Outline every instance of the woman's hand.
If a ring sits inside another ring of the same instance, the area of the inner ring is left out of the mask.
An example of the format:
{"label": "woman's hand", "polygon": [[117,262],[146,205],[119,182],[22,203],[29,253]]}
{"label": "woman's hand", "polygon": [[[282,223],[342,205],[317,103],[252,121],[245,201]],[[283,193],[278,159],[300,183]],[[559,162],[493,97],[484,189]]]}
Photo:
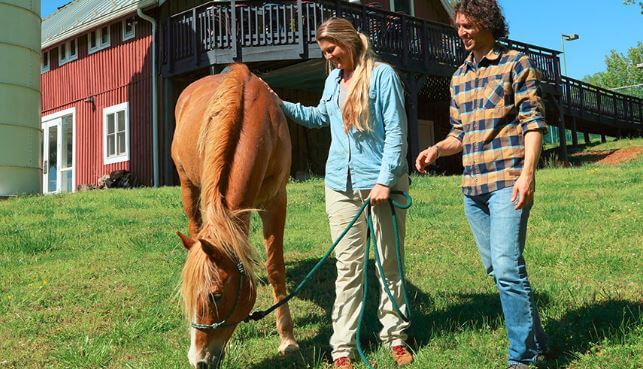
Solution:
{"label": "woman's hand", "polygon": [[276,100],[279,105],[281,105],[282,101],[282,100],[271,88],[262,78],[258,77],[258,78],[265,86],[269,92]]}
{"label": "woman's hand", "polygon": [[380,184],[376,184],[371,191],[369,195],[370,203],[373,205],[377,205],[381,204],[386,203],[390,195],[391,191],[389,187]]}

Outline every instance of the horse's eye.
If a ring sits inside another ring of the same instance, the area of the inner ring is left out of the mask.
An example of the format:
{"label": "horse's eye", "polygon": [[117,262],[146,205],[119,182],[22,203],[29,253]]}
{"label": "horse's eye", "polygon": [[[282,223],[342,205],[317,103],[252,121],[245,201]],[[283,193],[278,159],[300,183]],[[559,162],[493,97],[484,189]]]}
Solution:
{"label": "horse's eye", "polygon": [[213,293],[209,294],[209,298],[212,303],[216,303],[217,302],[222,298],[223,294],[218,292],[217,293]]}

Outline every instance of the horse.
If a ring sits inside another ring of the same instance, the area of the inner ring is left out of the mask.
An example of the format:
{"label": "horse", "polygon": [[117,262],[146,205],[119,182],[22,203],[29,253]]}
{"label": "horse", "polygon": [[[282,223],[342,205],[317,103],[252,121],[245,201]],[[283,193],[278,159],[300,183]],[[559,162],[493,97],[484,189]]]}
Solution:
{"label": "horse", "polygon": [[[188,252],[182,273],[180,291],[187,320],[190,324],[191,342],[188,354],[189,364],[200,369],[217,368],[223,359],[225,347],[238,323],[247,317],[255,302],[258,264],[257,252],[248,241],[250,213],[257,209],[262,222],[268,282],[272,285],[274,302],[278,301],[287,295],[283,249],[283,239],[286,211],[286,189],[291,161],[291,143],[286,119],[275,98],[264,82],[254,75],[242,64],[233,64],[220,74],[205,77],[190,84],[179,96],[175,110],[176,124],[171,151],[171,155],[179,175],[183,206],[189,222],[189,236],[177,232]],[[276,324],[280,338],[279,353],[286,354],[300,349],[293,335],[293,324],[289,308],[286,304],[276,310]]]}

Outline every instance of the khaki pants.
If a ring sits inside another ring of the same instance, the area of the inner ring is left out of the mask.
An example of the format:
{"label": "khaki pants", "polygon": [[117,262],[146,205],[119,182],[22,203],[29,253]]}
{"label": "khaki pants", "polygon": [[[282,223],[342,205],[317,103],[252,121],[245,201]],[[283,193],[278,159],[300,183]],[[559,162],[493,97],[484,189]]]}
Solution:
{"label": "khaki pants", "polygon": [[[364,212],[337,246],[335,250],[337,273],[337,278],[335,287],[336,297],[332,313],[333,333],[330,340],[333,361],[341,357],[352,357],[355,347],[355,339],[359,313],[362,304],[363,266],[366,237],[368,228]],[[406,312],[401,287],[401,281],[398,269],[395,247],[395,238],[390,208],[388,203],[372,207],[372,215],[380,258],[389,288],[402,312]],[[370,190],[350,190],[342,193],[325,187],[326,206],[332,238],[336,240],[355,215],[362,204],[368,197]],[[410,325],[397,316],[390,301],[381,284],[379,273],[375,267],[380,285],[380,299],[378,311],[378,317],[383,327],[379,336],[385,347],[405,344],[406,336],[404,330]],[[396,209],[402,257],[405,232],[405,210]],[[408,176],[404,175],[392,189],[408,192],[409,184]],[[405,198],[400,195],[393,195],[394,200],[405,204]]]}

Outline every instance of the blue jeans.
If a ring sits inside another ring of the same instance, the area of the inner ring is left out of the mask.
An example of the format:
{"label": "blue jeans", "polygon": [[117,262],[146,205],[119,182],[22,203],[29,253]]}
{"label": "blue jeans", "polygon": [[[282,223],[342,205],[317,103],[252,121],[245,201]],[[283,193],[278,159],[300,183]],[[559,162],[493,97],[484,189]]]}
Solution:
{"label": "blue jeans", "polygon": [[527,223],[532,203],[517,211],[511,200],[513,186],[482,195],[464,197],[465,212],[485,268],[488,274],[495,279],[505,319],[509,344],[508,354],[509,364],[520,363],[528,364],[536,361],[539,353],[547,350],[546,336],[543,331],[528,278],[523,252],[525,244]]}

